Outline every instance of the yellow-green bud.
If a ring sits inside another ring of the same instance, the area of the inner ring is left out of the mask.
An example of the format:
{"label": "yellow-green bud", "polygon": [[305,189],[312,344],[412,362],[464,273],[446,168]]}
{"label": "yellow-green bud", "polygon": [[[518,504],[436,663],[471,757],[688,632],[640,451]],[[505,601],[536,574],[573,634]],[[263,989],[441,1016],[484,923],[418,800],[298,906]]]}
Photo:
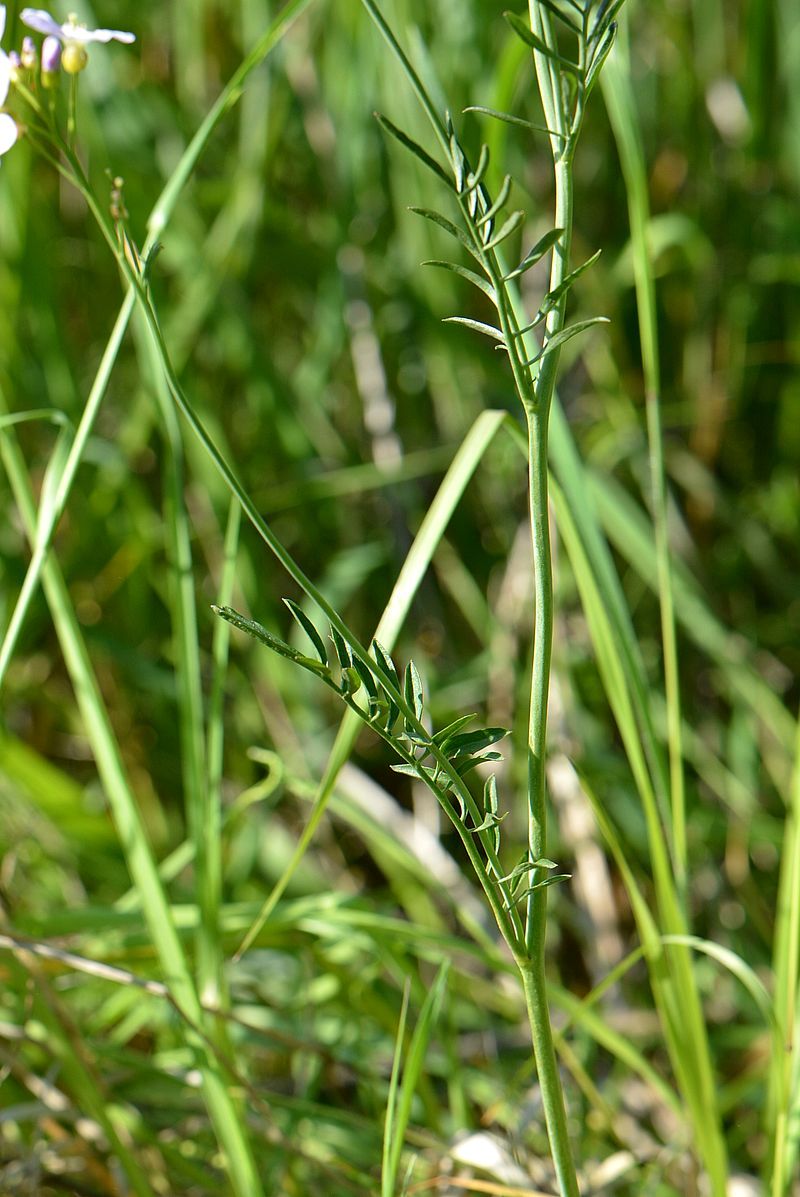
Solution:
{"label": "yellow-green bud", "polygon": [[88,54],[84,46],[79,43],[74,42],[70,42],[65,45],[62,53],[61,64],[64,71],[69,74],[78,74],[85,68],[88,62]]}

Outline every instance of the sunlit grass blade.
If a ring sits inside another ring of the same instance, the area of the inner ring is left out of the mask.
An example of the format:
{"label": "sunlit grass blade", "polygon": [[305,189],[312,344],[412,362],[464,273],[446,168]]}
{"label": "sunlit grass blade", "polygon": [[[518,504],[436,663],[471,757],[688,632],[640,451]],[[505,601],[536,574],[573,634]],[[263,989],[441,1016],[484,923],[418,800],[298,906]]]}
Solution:
{"label": "sunlit grass blade", "polygon": [[[404,1051],[405,1028],[408,1000],[408,989],[405,994],[395,1050],[385,1124],[381,1193],[382,1197],[395,1197],[404,1141],[411,1114],[411,1106],[422,1072],[431,1037],[444,995],[449,965],[443,962],[429,990],[414,1027],[407,1054]],[[398,1080],[402,1063],[402,1083]]]}
{"label": "sunlit grass blade", "polygon": [[681,705],[673,589],[667,516],[667,495],[661,417],[661,385],[655,284],[647,237],[650,214],[647,176],[625,44],[621,42],[602,77],[602,89],[615,138],[625,181],[633,254],[638,316],[644,375],[650,471],[650,499],[657,564],[668,732],[667,742],[670,766],[670,801],[672,816],[672,838],[677,881],[680,888],[685,888],[687,871],[686,808],[683,761]]}
{"label": "sunlit grass blade", "polygon": [[[650,972],[651,984],[671,1062],[680,1089],[690,1112],[689,1124],[698,1158],[702,1159],[716,1193],[724,1194],[727,1184],[727,1166],[724,1142],[721,1135],[719,1110],[711,1094],[715,1092],[709,1046],[689,955],[684,946],[687,937],[684,931],[673,931],[671,926],[680,925],[676,900],[669,877],[656,882],[657,899],[660,907],[657,920],[650,911],[606,807],[585,778],[582,787],[591,803],[595,817],[623,878]],[[665,939],[672,939],[678,950],[668,954],[663,951]]]}

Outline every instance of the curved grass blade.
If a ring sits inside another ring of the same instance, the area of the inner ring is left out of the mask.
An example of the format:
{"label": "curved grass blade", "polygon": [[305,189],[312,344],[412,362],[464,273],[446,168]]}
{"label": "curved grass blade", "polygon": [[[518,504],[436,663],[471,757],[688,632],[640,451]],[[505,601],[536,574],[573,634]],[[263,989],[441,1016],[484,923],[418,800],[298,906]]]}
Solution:
{"label": "curved grass blade", "polygon": [[395,1197],[403,1144],[410,1119],[412,1102],[423,1068],[432,1032],[440,1011],[444,995],[449,964],[446,960],[441,966],[426,997],[416,1023],[402,1071],[402,1083],[398,1089],[398,1082],[408,1004],[406,991],[396,1045],[390,1087],[390,1103],[387,1110],[381,1189],[382,1197]]}

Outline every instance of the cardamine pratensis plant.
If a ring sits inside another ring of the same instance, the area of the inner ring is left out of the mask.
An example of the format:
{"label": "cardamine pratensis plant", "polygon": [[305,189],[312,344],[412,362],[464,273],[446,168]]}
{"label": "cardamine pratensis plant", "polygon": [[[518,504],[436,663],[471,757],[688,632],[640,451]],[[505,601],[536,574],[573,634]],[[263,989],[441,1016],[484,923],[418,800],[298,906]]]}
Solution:
{"label": "cardamine pratensis plant", "polygon": [[[545,938],[548,888],[565,877],[547,856],[545,772],[548,698],[553,620],[553,585],[548,519],[547,424],[563,344],[604,317],[565,324],[566,301],[571,287],[598,256],[570,269],[573,210],[573,163],[587,102],[614,41],[619,0],[530,0],[528,21],[513,13],[505,14],[510,26],[532,52],[545,121],[543,129],[510,114],[482,107],[475,110],[549,138],[555,173],[555,225],[511,267],[504,256],[510,238],[524,223],[524,212],[507,210],[513,183],[507,175],[496,195],[491,195],[486,180],[490,149],[484,144],[475,163],[471,163],[449,114],[441,114],[373,0],[362,2],[401,65],[432,126],[446,166],[384,116],[378,117],[383,128],[430,169],[448,190],[458,218],[418,206],[411,210],[445,230],[473,260],[469,267],[459,260],[427,263],[458,274],[487,295],[497,314],[494,325],[463,316],[448,317],[494,340],[509,359],[513,382],[527,425],[530,521],[534,569],[534,630],[528,742],[528,847],[511,870],[501,865],[502,819],[495,776],[489,776],[478,799],[466,781],[476,767],[500,759],[495,747],[507,733],[501,727],[474,728],[469,714],[436,731],[426,724],[422,683],[412,661],[401,675],[387,651],[376,639],[366,653],[337,621],[330,626],[333,654],[314,624],[294,602],[285,601],[313,645],[314,655],[305,655],[230,608],[215,608],[223,618],[316,676],[391,747],[401,761],[395,769],[420,779],[432,792],[457,831],[522,977],[553,1162],[563,1197],[577,1197],[579,1190],[552,1036],[545,979]],[[515,281],[550,253],[550,283],[534,314],[522,310]]]}

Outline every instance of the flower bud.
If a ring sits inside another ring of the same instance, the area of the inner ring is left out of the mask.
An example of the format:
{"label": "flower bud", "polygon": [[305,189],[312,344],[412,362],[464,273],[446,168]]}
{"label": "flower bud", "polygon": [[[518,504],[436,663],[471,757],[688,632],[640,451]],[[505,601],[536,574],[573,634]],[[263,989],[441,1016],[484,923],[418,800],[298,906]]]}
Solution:
{"label": "flower bud", "polygon": [[41,55],[41,62],[42,82],[45,87],[56,87],[58,73],[60,68],[62,53],[60,40],[53,36],[49,36],[44,39]]}
{"label": "flower bud", "polygon": [[85,48],[82,44],[75,42],[68,42],[64,47],[61,58],[61,64],[65,72],[69,74],[78,74],[85,68],[88,62],[88,54]]}
{"label": "flower bud", "polygon": [[37,54],[35,45],[33,40],[30,36],[26,36],[23,40],[20,58],[21,66],[26,70],[31,70],[35,68],[37,64]]}

